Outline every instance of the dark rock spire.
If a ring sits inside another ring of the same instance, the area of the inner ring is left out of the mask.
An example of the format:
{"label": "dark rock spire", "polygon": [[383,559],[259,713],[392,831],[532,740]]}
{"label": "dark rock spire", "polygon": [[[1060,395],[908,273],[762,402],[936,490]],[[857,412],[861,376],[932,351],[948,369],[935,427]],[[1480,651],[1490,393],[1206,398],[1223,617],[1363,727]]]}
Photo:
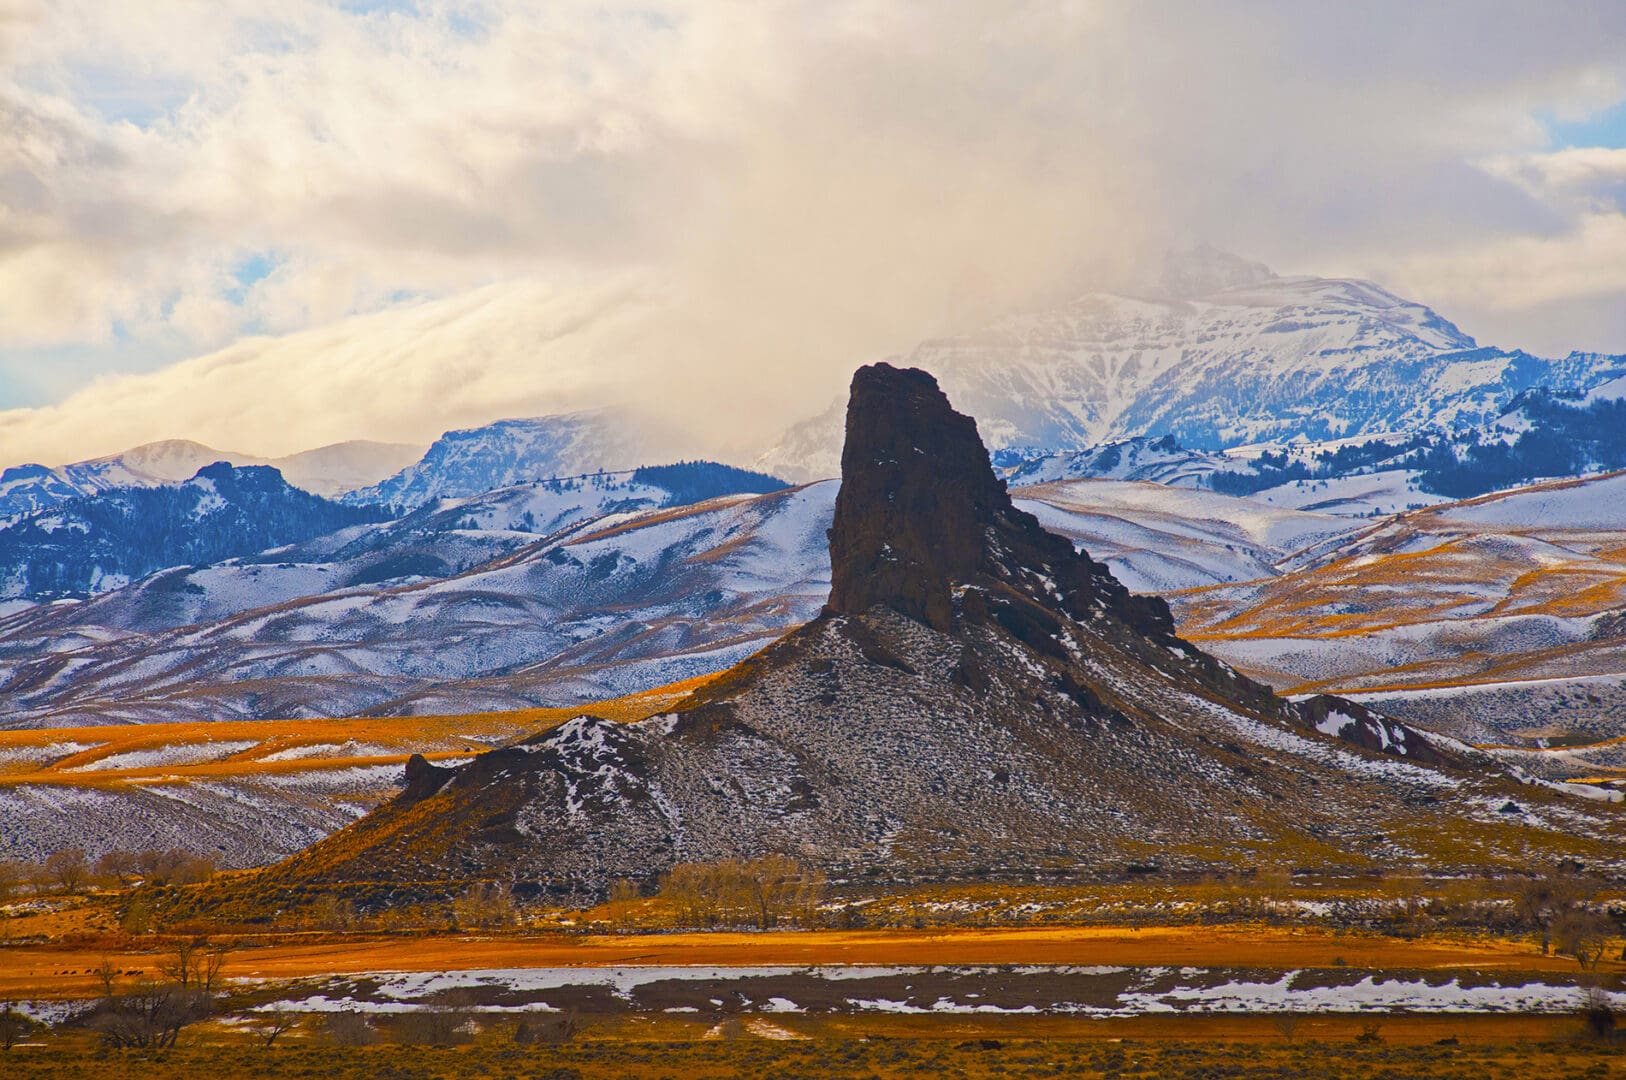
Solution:
{"label": "dark rock spire", "polygon": [[832,588],[828,608],[835,613],[860,614],[880,603],[943,632],[952,627],[952,585],[972,580],[983,560],[986,527],[999,509],[1011,507],[1003,482],[995,477],[973,419],[955,411],[930,374],[880,363],[858,369],[852,380],[842,461],[842,481],[831,530]]}

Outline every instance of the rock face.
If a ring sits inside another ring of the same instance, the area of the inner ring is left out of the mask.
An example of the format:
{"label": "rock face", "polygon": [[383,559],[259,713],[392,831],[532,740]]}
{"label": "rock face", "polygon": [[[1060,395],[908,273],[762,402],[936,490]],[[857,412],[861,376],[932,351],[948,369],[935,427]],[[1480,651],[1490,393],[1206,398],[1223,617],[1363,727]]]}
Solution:
{"label": "rock face", "polygon": [[971,581],[983,568],[989,530],[1013,527],[1004,483],[995,478],[972,419],[953,410],[933,379],[924,372],[878,364],[856,372],[848,404],[841,485],[830,535],[832,582],[829,611],[860,616],[878,603],[945,633],[953,627],[953,585]]}
{"label": "rock face", "polygon": [[1101,566],[1015,508],[990,470],[970,419],[953,411],[928,374],[875,365],[854,377],[842,490],[831,532],[834,584],[825,613],[691,694],[674,712],[629,725],[585,715],[453,771],[414,761],[402,796],[252,882],[256,897],[274,898],[310,884],[357,887],[357,898],[445,891],[469,880],[511,880],[521,891],[590,900],[617,878],[649,879],[675,863],[780,853],[823,867],[834,879],[889,884],[928,880],[1102,879],[1150,866],[1188,872],[1276,865],[1369,870],[1378,865],[1525,867],[1623,833],[1615,814],[1539,788],[1516,790],[1526,814],[1513,844],[1497,811],[1516,785],[1469,749],[1409,730],[1328,698],[1301,709],[1178,639],[1162,602],[1132,596]]}
{"label": "rock face", "polygon": [[[843,459],[843,480],[830,533],[832,583],[829,612],[859,616],[880,605],[948,634],[962,615],[984,620],[994,613],[1007,612],[1013,633],[1021,619],[1013,612],[1052,604],[1076,619],[1100,600],[1143,634],[1173,639],[1173,620],[1161,599],[1133,597],[1107,570],[1059,536],[1044,530],[1033,515],[1014,508],[1003,481],[995,476],[972,418],[956,412],[928,373],[880,363],[858,370],[851,385]],[[967,611],[956,612],[955,596],[974,584],[982,594]]]}

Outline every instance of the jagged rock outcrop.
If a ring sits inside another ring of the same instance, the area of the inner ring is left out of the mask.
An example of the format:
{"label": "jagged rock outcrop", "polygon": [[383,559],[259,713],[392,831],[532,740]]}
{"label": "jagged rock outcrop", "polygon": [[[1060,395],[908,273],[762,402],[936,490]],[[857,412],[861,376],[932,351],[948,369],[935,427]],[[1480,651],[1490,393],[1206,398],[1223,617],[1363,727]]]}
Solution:
{"label": "jagged rock outcrop", "polygon": [[995,476],[973,419],[955,411],[928,373],[879,363],[857,371],[850,394],[842,462],[843,481],[831,530],[832,585],[829,612],[860,616],[879,604],[946,634],[955,628],[955,591],[973,585],[992,597],[976,606],[973,617],[986,618],[998,611],[1010,612],[1017,595],[1080,618],[1098,600],[1143,634],[1173,638],[1173,619],[1161,598],[1132,596],[1108,571],[1061,537],[1043,530],[1034,516],[1013,507],[1004,482]]}
{"label": "jagged rock outcrop", "polygon": [[1053,877],[1096,880],[1150,867],[1189,872],[1268,866],[1364,869],[1400,864],[1522,867],[1623,834],[1617,815],[1537,787],[1520,789],[1519,842],[1503,843],[1511,779],[1387,722],[1373,735],[1372,714],[1332,698],[1295,706],[1178,638],[1162,602],[1131,595],[1101,566],[1015,508],[989,467],[971,419],[954,412],[928,374],[875,365],[854,378],[842,491],[831,533],[834,585],[826,612],[698,690],[672,712],[631,725],[585,716],[451,771],[414,760],[405,794],[338,834],[258,877],[253,888],[272,901],[295,885],[365,883],[394,897],[446,890],[472,878],[509,880],[522,890],[585,899],[601,895],[612,878],[648,879],[674,863],[784,853],[858,883]]}

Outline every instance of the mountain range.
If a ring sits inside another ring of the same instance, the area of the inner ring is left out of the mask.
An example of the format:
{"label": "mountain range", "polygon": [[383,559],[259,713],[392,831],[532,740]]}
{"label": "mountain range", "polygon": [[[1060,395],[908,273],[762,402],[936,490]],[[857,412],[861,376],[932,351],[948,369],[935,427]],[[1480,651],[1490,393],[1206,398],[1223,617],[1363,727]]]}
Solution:
{"label": "mountain range", "polygon": [[290,486],[270,466],[235,467],[223,461],[200,468],[192,478],[181,484],[116,488],[21,516],[0,529],[0,599],[26,598],[36,600],[88,595],[118,587],[160,568],[181,565],[203,565],[308,539],[382,517],[377,508],[344,506]]}
{"label": "mountain range", "polygon": [[76,499],[127,488],[145,488],[179,483],[190,479],[204,466],[223,461],[236,466],[260,465],[275,468],[291,486],[326,497],[337,496],[395,472],[422,454],[423,446],[359,440],[335,444],[275,459],[219,450],[189,440],[173,439],[139,446],[118,454],[56,467],[34,464],[13,465],[0,472],[0,521]]}
{"label": "mountain range", "polygon": [[648,883],[673,864],[786,855],[843,880],[883,886],[923,881],[1104,880],[1153,869],[1186,873],[1314,863],[1324,870],[1423,865],[1431,872],[1523,869],[1582,846],[1594,854],[1621,839],[1619,818],[1515,774],[1465,745],[1410,728],[1333,697],[1285,701],[1178,637],[1166,603],[1130,593],[1105,567],[1013,505],[967,416],[955,412],[927,373],[878,364],[855,374],[829,547],[832,587],[819,615],[651,719],[625,724],[587,714],[451,769],[413,758],[401,794],[339,833],[202,901],[238,914],[286,909],[314,886],[370,907],[447,895],[448,882],[498,881],[524,894],[598,901],[616,878]]}

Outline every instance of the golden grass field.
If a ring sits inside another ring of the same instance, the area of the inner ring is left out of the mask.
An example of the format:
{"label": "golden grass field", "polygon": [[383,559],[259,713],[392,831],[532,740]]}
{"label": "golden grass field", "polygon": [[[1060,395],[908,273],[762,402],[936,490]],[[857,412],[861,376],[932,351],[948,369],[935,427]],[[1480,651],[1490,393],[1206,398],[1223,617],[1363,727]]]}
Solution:
{"label": "golden grass field", "polygon": [[[1505,971],[1575,973],[1574,959],[1541,953],[1533,942],[1491,937],[1435,937],[1413,940],[1308,927],[1226,926],[1151,926],[1143,928],[1093,927],[624,934],[354,935],[312,934],[262,935],[230,953],[225,975],[279,981],[380,971],[439,971],[493,968],[719,965],[733,966],[1041,964],[1289,969],[1343,966],[1361,969]],[[95,969],[107,958],[121,971],[154,975],[165,957],[160,944],[114,947],[48,943],[0,948],[0,999],[80,998],[96,991]],[[1626,972],[1626,962],[1608,960],[1599,965],[1602,976]]]}
{"label": "golden grass field", "polygon": [[[99,1047],[90,1032],[71,1030],[42,1037],[0,1056],[0,1076],[121,1078],[291,1076],[419,1078],[540,1077],[546,1080],[688,1080],[692,1078],[879,1080],[907,1077],[1274,1077],[1295,1079],[1331,1076],[1376,1080],[1423,1077],[1589,1080],[1626,1075],[1626,1051],[1587,1039],[1574,1016],[1462,1015],[1304,1016],[1290,1027],[1266,1015],[1146,1015],[1134,1017],[803,1014],[745,1018],[727,1025],[677,1015],[588,1017],[570,1042],[519,1046],[515,1018],[484,1014],[468,1046],[395,1045],[387,1024],[379,1045],[333,1046],[319,1017],[306,1016],[269,1048],[258,1040],[254,1023],[231,1019],[194,1024],[168,1051],[114,1051]],[[1394,971],[1501,970],[1574,973],[1574,963],[1519,940],[1447,936],[1407,941],[1373,934],[1256,925],[1223,927],[1057,928],[895,931],[452,936],[279,935],[285,940],[233,949],[225,974],[282,983],[310,977],[383,970],[418,971],[537,966],[895,964],[1068,964],[1210,966],[1289,969],[1334,964]],[[155,972],[164,944],[154,941],[144,950],[45,944],[0,949],[0,999],[83,998],[96,991],[95,968],[108,958],[123,972]],[[1626,965],[1605,961],[1598,975],[1617,980]]]}
{"label": "golden grass field", "polygon": [[[582,706],[440,716],[138,724],[0,731],[0,785],[46,784],[90,787],[237,777],[372,765],[402,764],[416,752],[432,761],[461,758],[490,749],[495,744],[546,730],[584,712],[619,721],[636,721],[665,710],[714,677],[706,676],[623,697]],[[146,753],[196,758],[165,763],[122,765],[123,756]],[[346,744],[379,749],[375,753],[346,751]],[[54,751],[63,744],[83,748],[63,755]],[[281,756],[303,750],[312,751],[309,756]],[[219,754],[209,753],[210,744],[222,744]]]}

